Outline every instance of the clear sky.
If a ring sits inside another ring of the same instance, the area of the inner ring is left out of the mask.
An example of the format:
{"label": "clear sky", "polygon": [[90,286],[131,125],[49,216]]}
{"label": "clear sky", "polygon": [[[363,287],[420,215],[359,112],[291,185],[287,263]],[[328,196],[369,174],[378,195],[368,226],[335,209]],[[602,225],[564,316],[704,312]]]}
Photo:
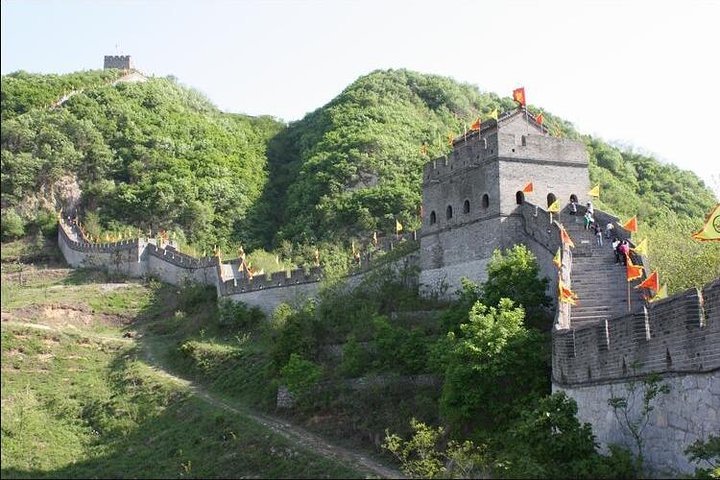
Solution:
{"label": "clear sky", "polygon": [[442,75],[503,95],[510,95],[513,88],[525,86],[528,102],[572,122],[581,132],[622,143],[684,169],[694,170],[720,197],[720,150],[712,139],[720,137],[714,126],[720,108],[718,47],[720,43],[720,0],[643,1],[523,0],[274,0],[155,0],[1,0],[1,74],[22,70],[39,73],[59,73],[102,68],[104,54],[131,54],[138,70],[157,76],[174,75],[182,83],[202,91],[222,110],[257,115],[266,113],[290,122],[327,103],[358,77],[376,69],[403,68]]}

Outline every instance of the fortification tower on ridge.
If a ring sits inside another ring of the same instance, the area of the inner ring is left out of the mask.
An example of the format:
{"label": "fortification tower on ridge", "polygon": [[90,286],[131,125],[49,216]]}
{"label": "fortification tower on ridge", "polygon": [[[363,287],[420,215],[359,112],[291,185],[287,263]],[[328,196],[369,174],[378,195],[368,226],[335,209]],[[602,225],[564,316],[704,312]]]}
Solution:
{"label": "fortification tower on ridge", "polygon": [[130,55],[105,55],[104,58],[104,69],[111,69],[132,70],[133,68],[132,60]]}
{"label": "fortification tower on ridge", "polygon": [[[544,207],[558,199],[563,206],[572,199],[584,202],[589,188],[588,161],[584,145],[571,140],[549,136],[545,128],[522,108],[502,115],[497,121],[489,120],[483,123],[480,131],[474,131],[453,141],[453,151],[449,156],[433,160],[425,165],[423,175],[423,224],[420,244],[421,266],[420,283],[425,292],[432,291],[450,296],[461,286],[460,279],[465,277],[478,282],[485,280],[487,264],[496,248],[508,248],[519,243],[527,245],[537,257],[543,274],[552,279],[556,276],[552,263],[553,252],[530,236],[520,208],[527,202]],[[534,186],[533,194],[523,194],[522,189],[531,180]]]}

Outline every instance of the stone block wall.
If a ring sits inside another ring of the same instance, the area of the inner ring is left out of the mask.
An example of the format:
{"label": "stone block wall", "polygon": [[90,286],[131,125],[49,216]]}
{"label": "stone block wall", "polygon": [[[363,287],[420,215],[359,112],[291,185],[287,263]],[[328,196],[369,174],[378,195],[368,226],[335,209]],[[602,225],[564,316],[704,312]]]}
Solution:
{"label": "stone block wall", "polygon": [[720,279],[706,287],[701,294],[696,288],[650,304],[645,314],[621,316],[601,323],[580,328],[555,331],[553,335],[553,382],[559,385],[582,385],[590,383],[605,383],[653,373],[682,373],[707,372],[720,368],[720,317],[718,319]]}
{"label": "stone block wall", "polygon": [[110,55],[104,57],[104,69],[115,69],[128,70],[133,68],[131,59],[131,55]]}
{"label": "stone block wall", "polygon": [[[688,374],[670,375],[663,378],[662,383],[670,388],[669,394],[660,394],[652,405],[656,408],[650,413],[648,425],[643,431],[645,464],[653,478],[677,478],[680,474],[691,474],[699,465],[690,463],[683,451],[696,440],[707,440],[708,436],[720,432],[720,371],[716,371]],[[642,403],[642,390],[636,390],[636,394],[631,394],[625,381],[619,383],[597,384],[569,387],[553,384],[553,391],[564,391],[578,403],[578,420],[592,424],[594,435],[605,453],[609,444],[617,444],[625,446],[636,453],[635,444],[607,403],[611,397],[623,397],[634,400],[629,416],[632,420],[640,418],[639,409]]]}
{"label": "stone block wall", "polygon": [[[720,432],[720,278],[701,290],[692,289],[651,304],[645,314],[625,316],[576,329],[557,330],[553,334],[553,390],[565,392],[578,402],[578,419],[592,424],[594,433],[604,448],[611,442],[633,447],[631,439],[608,405],[608,400],[614,396],[629,397],[632,383],[638,383],[649,374],[658,374],[670,388],[670,394],[659,396],[643,435],[647,464],[653,474],[663,476],[691,473],[696,466],[689,463],[683,451],[693,442],[707,439],[708,434]],[[642,391],[638,390],[635,406],[631,410],[630,418],[638,418]]]}

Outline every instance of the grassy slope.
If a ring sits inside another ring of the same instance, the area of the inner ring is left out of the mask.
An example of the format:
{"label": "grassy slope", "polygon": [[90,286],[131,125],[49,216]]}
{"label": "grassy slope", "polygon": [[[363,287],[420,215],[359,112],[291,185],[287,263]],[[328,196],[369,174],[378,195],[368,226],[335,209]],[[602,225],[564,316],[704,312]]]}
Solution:
{"label": "grassy slope", "polygon": [[[97,274],[72,272],[69,276],[55,275],[26,276],[26,284],[21,287],[5,278],[3,282],[2,374],[2,476],[27,478],[156,477],[360,477],[357,471],[304,450],[241,414],[224,411],[194,395],[188,387],[171,380],[147,365],[145,351],[135,340],[123,339],[123,332],[153,318],[157,320],[172,313],[173,305],[160,303],[176,296],[176,290],[157,284],[132,283],[121,286],[98,282]],[[171,321],[195,322],[176,309]],[[38,323],[40,327],[27,326],[27,322]]]}

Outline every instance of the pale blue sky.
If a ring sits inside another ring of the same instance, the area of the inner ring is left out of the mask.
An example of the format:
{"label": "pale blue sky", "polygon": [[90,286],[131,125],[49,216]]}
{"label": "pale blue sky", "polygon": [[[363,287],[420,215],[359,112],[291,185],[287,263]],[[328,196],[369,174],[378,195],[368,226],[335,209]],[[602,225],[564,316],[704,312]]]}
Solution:
{"label": "pale blue sky", "polygon": [[713,139],[718,137],[715,126],[720,109],[718,60],[720,1],[588,1],[334,0],[219,1],[2,0],[1,67],[3,75],[21,69],[31,72],[58,73],[101,68],[104,54],[131,54],[138,69],[150,75],[175,75],[181,82],[202,91],[222,110],[256,115],[269,114],[290,122],[325,104],[358,77],[380,68],[404,68],[444,75],[502,95],[510,95],[513,88],[524,85],[529,102],[571,121],[581,132],[633,145],[681,168],[693,170],[720,196],[720,159]]}

